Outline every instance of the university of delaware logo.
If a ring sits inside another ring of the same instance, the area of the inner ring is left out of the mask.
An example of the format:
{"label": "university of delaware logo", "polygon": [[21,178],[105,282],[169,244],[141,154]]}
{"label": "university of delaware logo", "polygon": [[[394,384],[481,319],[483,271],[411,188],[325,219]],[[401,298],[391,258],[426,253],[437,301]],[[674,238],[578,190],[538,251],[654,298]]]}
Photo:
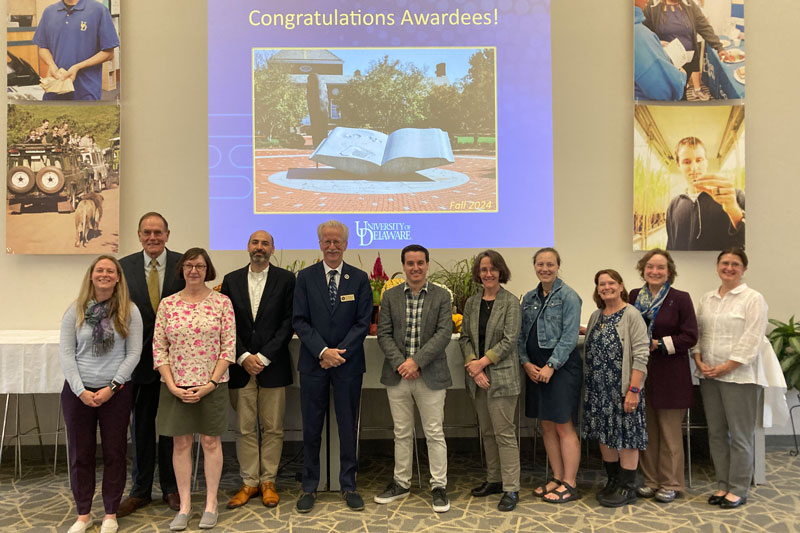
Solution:
{"label": "university of delaware logo", "polygon": [[81,21],[80,30],[85,32],[87,29],[87,25],[86,21]]}
{"label": "university of delaware logo", "polygon": [[384,222],[372,223],[365,221],[360,222],[356,220],[356,233],[360,241],[360,246],[368,246],[375,241],[411,241],[411,225],[399,222]]}

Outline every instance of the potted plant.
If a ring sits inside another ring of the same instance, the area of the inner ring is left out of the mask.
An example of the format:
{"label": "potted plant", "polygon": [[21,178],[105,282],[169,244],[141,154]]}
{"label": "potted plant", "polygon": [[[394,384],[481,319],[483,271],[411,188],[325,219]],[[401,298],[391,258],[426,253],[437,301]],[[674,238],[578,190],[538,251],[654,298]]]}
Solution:
{"label": "potted plant", "polygon": [[794,321],[794,315],[785,323],[775,319],[769,319],[769,323],[775,328],[767,335],[780,362],[781,368],[785,377],[788,389],[793,389],[800,390],[800,323]]}

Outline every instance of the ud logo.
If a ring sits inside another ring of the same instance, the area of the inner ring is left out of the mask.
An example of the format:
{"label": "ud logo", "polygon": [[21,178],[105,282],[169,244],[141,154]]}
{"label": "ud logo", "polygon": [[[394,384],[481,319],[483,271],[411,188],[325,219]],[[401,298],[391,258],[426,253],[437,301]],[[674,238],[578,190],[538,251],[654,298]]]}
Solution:
{"label": "ud logo", "polygon": [[80,30],[82,31],[86,31],[87,29],[87,25],[86,21],[81,21]]}

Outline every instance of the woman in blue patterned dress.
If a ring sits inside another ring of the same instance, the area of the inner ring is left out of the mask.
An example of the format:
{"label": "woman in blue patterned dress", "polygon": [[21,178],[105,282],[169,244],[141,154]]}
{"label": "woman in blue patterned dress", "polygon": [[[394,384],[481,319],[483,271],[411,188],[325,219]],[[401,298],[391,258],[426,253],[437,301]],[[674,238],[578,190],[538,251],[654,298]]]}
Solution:
{"label": "woman in blue patterned dress", "polygon": [[608,507],[619,507],[637,501],[635,481],[639,450],[645,450],[647,443],[644,396],[642,392],[646,375],[650,344],[645,323],[637,309],[628,303],[628,294],[619,273],[611,269],[598,271],[594,278],[595,286],[593,298],[599,309],[591,315],[587,328],[585,347],[585,396],[583,430],[584,438],[598,439],[608,479],[607,485],[597,494],[598,503]]}

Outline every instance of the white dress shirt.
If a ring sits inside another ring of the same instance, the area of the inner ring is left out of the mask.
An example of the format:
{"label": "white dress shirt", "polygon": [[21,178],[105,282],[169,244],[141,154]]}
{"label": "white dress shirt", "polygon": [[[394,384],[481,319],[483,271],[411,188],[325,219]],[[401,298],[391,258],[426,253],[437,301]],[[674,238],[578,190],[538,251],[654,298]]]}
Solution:
{"label": "white dress shirt", "polygon": [[[248,270],[248,289],[252,316],[254,320],[256,318],[266,282],[268,276],[269,264],[263,272],[254,272],[251,265]],[[272,362],[260,352],[255,354],[265,367]],[[237,358],[237,363],[241,366],[246,358],[253,354],[249,352],[245,352]]]}
{"label": "white dress shirt", "polygon": [[[704,363],[711,366],[721,365],[729,360],[741,363],[739,367],[717,379],[724,382],[739,383],[759,383],[758,374],[761,343],[766,332],[768,306],[761,294],[743,283],[722,296],[716,290],[706,293],[699,302],[697,313],[699,333],[699,342],[693,351],[700,352]],[[704,378],[699,368],[696,372],[697,377]]]}

